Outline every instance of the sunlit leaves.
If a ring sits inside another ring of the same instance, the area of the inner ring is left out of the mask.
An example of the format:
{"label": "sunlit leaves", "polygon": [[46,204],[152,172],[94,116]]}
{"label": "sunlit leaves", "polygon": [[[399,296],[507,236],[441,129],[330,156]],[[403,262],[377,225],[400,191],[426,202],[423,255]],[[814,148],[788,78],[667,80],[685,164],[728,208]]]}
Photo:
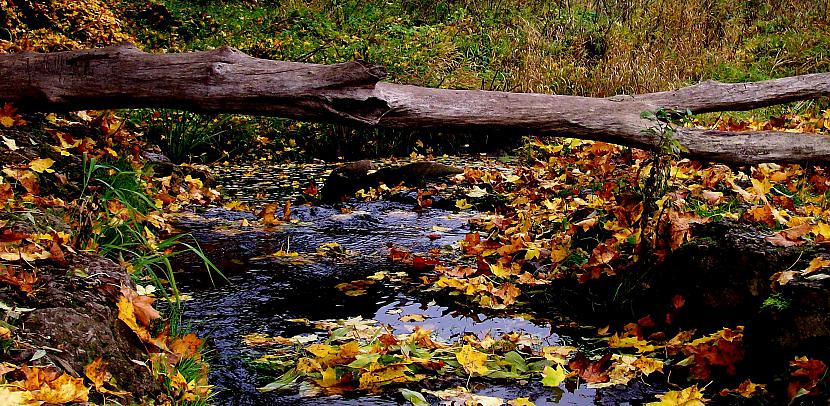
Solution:
{"label": "sunlit leaves", "polygon": [[0,400],[6,400],[10,402],[3,404],[18,405],[39,405],[44,403],[55,404],[63,404],[77,402],[88,402],[89,390],[84,383],[83,378],[75,378],[65,373],[60,372],[52,368],[32,367],[24,366],[20,368],[26,379],[11,382],[6,386],[0,387]]}
{"label": "sunlit leaves", "polygon": [[41,158],[31,161],[28,166],[31,170],[37,173],[42,173],[45,171],[49,171],[51,167],[55,161],[49,158]]}
{"label": "sunlit leaves", "polygon": [[703,406],[707,400],[703,395],[696,385],[677,391],[671,391],[661,395],[657,395],[659,401],[655,402],[651,402],[646,405],[651,406]]}
{"label": "sunlit leaves", "polygon": [[489,370],[485,365],[487,361],[487,355],[476,350],[469,345],[466,345],[456,354],[456,358],[467,373],[474,375],[485,375]]}

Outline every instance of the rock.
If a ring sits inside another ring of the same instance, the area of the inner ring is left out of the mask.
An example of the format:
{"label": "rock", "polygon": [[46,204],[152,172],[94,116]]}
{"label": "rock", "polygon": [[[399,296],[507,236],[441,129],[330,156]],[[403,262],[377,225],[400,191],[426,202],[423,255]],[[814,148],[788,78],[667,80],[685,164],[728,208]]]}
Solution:
{"label": "rock", "polygon": [[450,175],[463,173],[463,169],[434,162],[415,162],[393,167],[378,168],[368,160],[345,164],[333,171],[327,179],[321,192],[322,200],[326,202],[333,202],[340,201],[344,197],[353,195],[357,190],[376,187],[380,182],[392,187],[401,183],[409,185],[414,185],[430,179],[435,179]]}
{"label": "rock", "polygon": [[[659,320],[671,307],[672,296],[681,295],[685,303],[672,317],[674,324],[683,328],[697,328],[714,331],[724,327],[745,326],[745,342],[749,367],[760,371],[792,360],[794,356],[806,355],[826,360],[830,359],[830,349],[827,345],[830,340],[830,277],[819,271],[808,277],[797,277],[783,286],[773,285],[771,278],[779,271],[805,269],[810,261],[818,255],[827,254],[827,248],[814,244],[786,247],[773,245],[765,239],[770,234],[750,226],[727,222],[700,225],[694,232],[698,237],[669,255],[666,261],[655,270],[649,285],[635,301],[634,307],[643,314],[650,312]],[[770,301],[780,304],[770,306]]]}
{"label": "rock", "polygon": [[75,376],[83,376],[85,366],[98,357],[102,357],[108,364],[108,370],[113,376],[119,388],[131,392],[133,400],[156,396],[161,393],[161,387],[146,368],[133,362],[146,360],[147,355],[143,345],[131,330],[119,320],[116,304],[122,286],[135,287],[125,270],[111,260],[85,253],[76,254],[66,253],[67,267],[42,266],[38,273],[39,282],[35,293],[27,296],[9,291],[0,292],[0,299],[5,303],[35,310],[24,312],[19,320],[17,333],[19,340],[27,344],[26,349],[19,352],[11,351],[13,362],[20,364],[27,363],[38,349],[46,349],[46,354],[37,363],[52,363]]}
{"label": "rock", "polygon": [[168,157],[164,155],[159,147],[154,145],[148,145],[145,149],[140,152],[140,156],[145,164],[153,169],[154,173],[159,176],[167,176],[175,174],[178,177],[183,178],[188,175],[194,178],[198,178],[207,186],[211,185],[216,181],[210,170],[207,166],[198,164],[186,164],[178,165],[172,162]]}
{"label": "rock", "polygon": [[362,160],[344,164],[331,172],[324,185],[320,193],[323,201],[330,202],[335,202],[340,201],[343,197],[352,195],[358,190],[364,187],[368,179],[369,171],[376,170],[378,167],[368,160]]}

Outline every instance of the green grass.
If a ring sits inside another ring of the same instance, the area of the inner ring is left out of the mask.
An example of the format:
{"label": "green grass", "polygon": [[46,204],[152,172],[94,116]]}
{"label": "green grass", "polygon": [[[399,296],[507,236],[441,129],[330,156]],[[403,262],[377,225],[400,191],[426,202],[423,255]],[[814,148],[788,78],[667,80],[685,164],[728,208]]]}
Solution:
{"label": "green grass", "polygon": [[181,327],[181,309],[180,292],[177,286],[171,260],[175,256],[187,252],[197,255],[203,262],[212,281],[214,275],[224,278],[221,272],[205,255],[196,241],[187,235],[174,235],[164,239],[157,238],[155,231],[143,221],[143,216],[158,208],[148,195],[139,173],[121,167],[126,163],[103,164],[92,158],[85,158],[83,164],[83,187],[80,199],[85,199],[90,206],[100,204],[100,217],[91,221],[88,226],[93,228],[89,234],[93,236],[85,248],[97,248],[102,255],[130,265],[132,278],[137,282],[150,281],[168,304],[166,317],[169,321],[172,335],[180,334]]}
{"label": "green grass", "polygon": [[146,7],[141,3],[123,2],[135,24],[134,30],[145,48],[159,50],[201,50],[229,44],[257,57],[317,63],[335,63],[359,58],[386,65],[392,81],[435,87],[474,88],[595,95],[662,90],[702,79],[741,81],[830,70],[830,39],[826,6],[820,2],[787,3],[773,0],[685,2],[662,0],[632,0],[630,10],[610,1],[557,3],[539,0],[472,1],[328,0],[269,2],[254,5],[240,1],[212,1],[156,0],[167,12],[142,12]]}

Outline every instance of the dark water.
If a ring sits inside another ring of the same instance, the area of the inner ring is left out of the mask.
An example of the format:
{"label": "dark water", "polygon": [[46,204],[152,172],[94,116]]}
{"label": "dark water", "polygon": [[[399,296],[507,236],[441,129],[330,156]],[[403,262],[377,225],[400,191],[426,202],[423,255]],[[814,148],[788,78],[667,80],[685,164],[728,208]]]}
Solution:
{"label": "dark water", "polygon": [[[410,205],[386,202],[361,202],[352,204],[353,212],[345,214],[332,207],[297,207],[291,214],[299,222],[268,234],[239,232],[215,246],[213,254],[241,256],[239,269],[226,272],[229,282],[213,286],[197,280],[181,280],[180,285],[193,299],[186,303],[185,317],[198,333],[208,336],[212,348],[211,381],[217,392],[214,405],[393,405],[404,401],[394,391],[387,397],[364,396],[355,398],[331,397],[305,398],[296,393],[261,393],[256,388],[268,384],[268,379],[259,375],[247,363],[264,353],[243,345],[242,336],[253,333],[288,337],[300,334],[323,334],[294,319],[321,320],[354,318],[373,319],[391,326],[397,333],[410,332],[416,325],[432,330],[441,340],[452,340],[468,332],[482,336],[504,332],[523,332],[533,335],[544,345],[575,344],[575,338],[560,335],[549,321],[529,321],[517,316],[476,314],[454,305],[452,301],[435,302],[435,298],[421,291],[417,273],[390,263],[386,258],[389,243],[418,252],[452,246],[468,232],[467,215],[432,209],[415,212]],[[596,390],[580,387],[571,392],[541,387],[538,383],[493,385],[472,389],[475,393],[509,399],[529,396],[537,405],[552,404],[578,405],[599,404],[623,404],[629,399],[643,398],[638,387]],[[249,176],[251,169],[219,171],[218,182],[228,189],[236,188],[237,198],[259,194],[259,198],[245,199],[252,203],[289,195],[281,185],[270,189],[250,184],[265,182],[261,177],[266,170],[260,167],[256,179]],[[397,274],[404,283],[383,281],[369,287],[364,295],[348,296],[335,287],[338,283],[361,279],[380,271]],[[320,166],[297,168],[270,167],[268,173],[290,173],[273,178],[294,179],[310,178],[327,168]],[[341,258],[328,258],[313,255],[321,244],[336,242],[354,255]],[[406,314],[422,314],[429,317],[424,321],[404,323],[398,319]],[[277,249],[301,253],[297,258],[268,256]],[[230,218],[228,211],[212,210],[207,215],[219,218]],[[306,186],[299,179],[293,189]],[[431,239],[426,235],[438,233],[441,238]]]}

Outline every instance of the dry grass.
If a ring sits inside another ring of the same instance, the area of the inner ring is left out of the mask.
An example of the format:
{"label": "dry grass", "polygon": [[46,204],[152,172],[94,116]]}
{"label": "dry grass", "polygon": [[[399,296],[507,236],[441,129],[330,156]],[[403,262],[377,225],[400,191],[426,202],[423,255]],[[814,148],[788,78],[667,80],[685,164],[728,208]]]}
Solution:
{"label": "dry grass", "polygon": [[828,35],[830,0],[810,1],[789,1],[759,0],[742,2],[721,0],[687,1],[662,0],[576,0],[530,6],[533,11],[530,15],[514,17],[510,29],[502,33],[512,41],[510,53],[501,55],[498,68],[508,73],[508,90],[603,96],[622,93],[638,93],[665,90],[703,79],[746,80],[830,70],[830,39]]}

